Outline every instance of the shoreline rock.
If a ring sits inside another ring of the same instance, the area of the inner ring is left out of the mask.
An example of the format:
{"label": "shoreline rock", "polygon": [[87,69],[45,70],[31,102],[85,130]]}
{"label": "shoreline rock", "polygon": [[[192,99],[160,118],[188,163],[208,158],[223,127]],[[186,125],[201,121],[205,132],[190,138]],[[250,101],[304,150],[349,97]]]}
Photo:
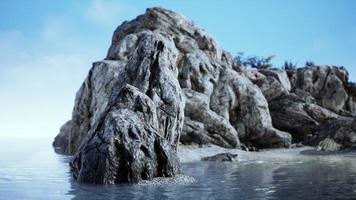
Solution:
{"label": "shoreline rock", "polygon": [[322,140],[319,144],[317,148],[318,151],[322,151],[331,152],[339,151],[341,147],[341,145],[335,142],[335,140],[329,138],[325,138],[327,139]]}
{"label": "shoreline rock", "polygon": [[200,160],[204,161],[208,161],[223,162],[231,162],[237,159],[238,155],[239,154],[225,153],[219,153],[221,154],[217,154],[213,156],[204,157]]}

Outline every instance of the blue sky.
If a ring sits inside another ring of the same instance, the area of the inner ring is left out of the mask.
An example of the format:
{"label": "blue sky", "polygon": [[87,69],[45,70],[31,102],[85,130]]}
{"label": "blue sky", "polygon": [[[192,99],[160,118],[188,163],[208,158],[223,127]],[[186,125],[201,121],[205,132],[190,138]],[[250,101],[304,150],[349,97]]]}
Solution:
{"label": "blue sky", "polygon": [[302,65],[309,59],[317,64],[344,65],[350,72],[352,81],[356,79],[356,1],[350,0],[247,0],[243,1],[231,0],[222,0],[218,1],[208,0],[201,1],[175,0],[148,1],[140,0],[108,0],[104,1],[92,0],[63,0],[59,1],[47,0],[26,1],[0,0],[0,137],[54,137],[58,132],[60,125],[70,118],[76,91],[78,90],[93,62],[104,58],[108,49],[113,31],[124,20],[129,20],[144,12],[147,7],[160,6],[179,12],[213,35],[222,47],[234,54],[241,51],[248,55],[258,55],[263,56],[276,55],[274,62],[278,67],[286,60],[290,60]]}

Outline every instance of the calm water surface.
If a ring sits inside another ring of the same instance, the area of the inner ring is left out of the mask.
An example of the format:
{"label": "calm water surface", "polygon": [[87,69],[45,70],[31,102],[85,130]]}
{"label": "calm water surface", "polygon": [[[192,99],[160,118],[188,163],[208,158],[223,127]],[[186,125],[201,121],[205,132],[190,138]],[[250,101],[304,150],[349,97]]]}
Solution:
{"label": "calm water surface", "polygon": [[272,159],[268,156],[260,156],[249,159],[243,159],[239,162],[232,163],[194,162],[182,164],[184,173],[195,178],[198,182],[192,183],[185,183],[154,185],[130,185],[104,186],[80,185],[73,181],[69,173],[68,163],[71,158],[53,153],[50,140],[0,140],[0,200],[6,200],[27,199],[31,200],[68,199],[86,200],[93,199],[245,199],[317,199],[331,199],[356,199],[356,153],[348,153],[340,155],[325,156],[307,155],[291,155],[287,158]]}

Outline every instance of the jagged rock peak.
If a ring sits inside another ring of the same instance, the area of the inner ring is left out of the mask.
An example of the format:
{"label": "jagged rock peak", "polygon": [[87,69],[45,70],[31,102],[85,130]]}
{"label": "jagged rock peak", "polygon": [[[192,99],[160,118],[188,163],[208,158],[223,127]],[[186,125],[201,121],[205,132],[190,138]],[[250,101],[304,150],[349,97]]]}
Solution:
{"label": "jagged rock peak", "polygon": [[139,16],[135,19],[131,21],[126,21],[115,30],[112,40],[112,43],[107,56],[106,59],[111,60],[127,59],[127,56],[124,55],[125,49],[128,48],[126,45],[139,39],[139,38],[134,37],[134,34],[144,31],[153,31],[172,38],[176,46],[180,52],[185,53],[193,52],[198,49],[205,51],[210,59],[215,62],[220,61],[226,62],[232,65],[234,61],[231,55],[227,52],[221,49],[218,43],[205,31],[195,25],[192,21],[177,13],[160,7],[148,8],[145,14]]}

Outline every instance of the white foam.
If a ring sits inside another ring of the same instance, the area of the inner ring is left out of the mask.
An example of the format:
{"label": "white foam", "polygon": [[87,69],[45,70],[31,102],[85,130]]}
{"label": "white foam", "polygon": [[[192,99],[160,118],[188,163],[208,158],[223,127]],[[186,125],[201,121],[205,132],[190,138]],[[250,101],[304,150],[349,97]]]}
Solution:
{"label": "white foam", "polygon": [[170,184],[184,184],[182,185],[196,183],[197,181],[195,178],[181,174],[180,174],[173,177],[160,177],[154,178],[151,180],[143,180],[138,183],[138,185],[143,186],[158,186]]}

